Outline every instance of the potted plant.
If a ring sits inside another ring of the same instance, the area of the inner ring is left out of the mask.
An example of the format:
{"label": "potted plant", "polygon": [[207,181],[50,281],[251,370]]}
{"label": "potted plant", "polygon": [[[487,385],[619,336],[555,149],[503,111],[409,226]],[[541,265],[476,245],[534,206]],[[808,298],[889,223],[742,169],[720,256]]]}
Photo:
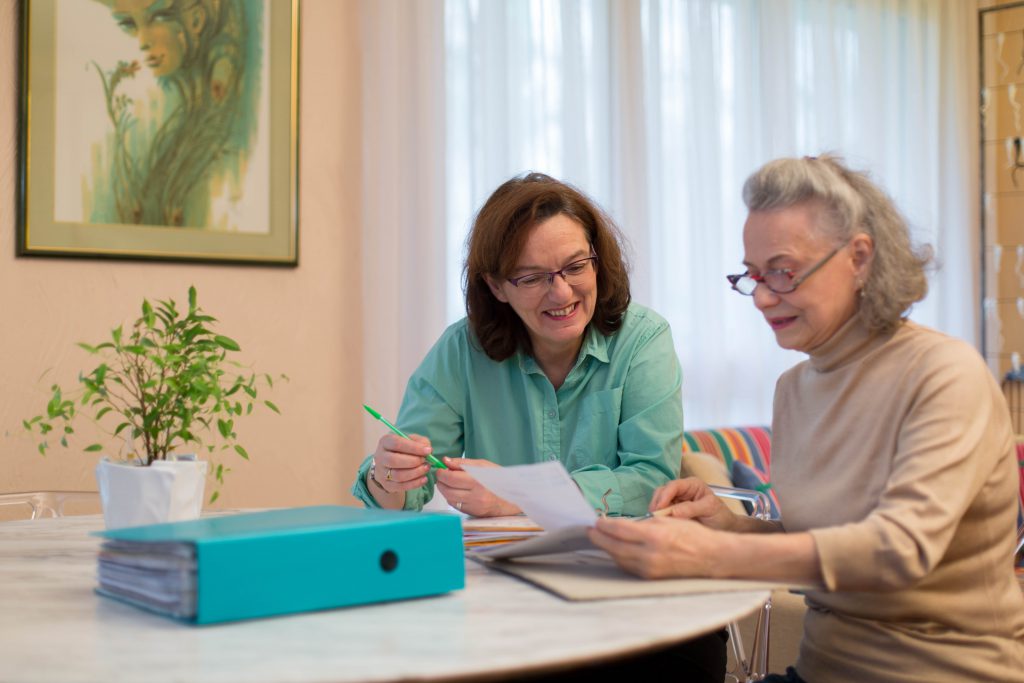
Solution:
{"label": "potted plant", "polygon": [[[37,450],[45,455],[53,438],[66,448],[76,420],[85,414],[111,437],[107,442],[86,445],[85,452],[109,452],[98,464],[96,472],[107,528],[198,517],[201,508],[207,463],[196,459],[196,454],[182,455],[183,448],[211,455],[229,449],[247,461],[250,455],[237,440],[235,420],[251,413],[258,402],[278,414],[278,407],[270,400],[259,400],[260,384],[272,389],[274,380],[268,374],[258,374],[233,360],[240,348],[236,341],[211,330],[216,320],[198,307],[195,287],[189,287],[187,312],[180,312],[174,300],[142,302],[141,315],[126,331],[121,325],[113,329],[109,340],[96,344],[78,343],[81,348],[99,359],[93,370],[78,375],[79,386],[70,394],[54,383],[45,412],[23,421],[24,428],[42,437]],[[222,462],[211,468],[217,484],[222,484],[226,468]],[[211,504],[218,497],[217,489],[210,497]]]}

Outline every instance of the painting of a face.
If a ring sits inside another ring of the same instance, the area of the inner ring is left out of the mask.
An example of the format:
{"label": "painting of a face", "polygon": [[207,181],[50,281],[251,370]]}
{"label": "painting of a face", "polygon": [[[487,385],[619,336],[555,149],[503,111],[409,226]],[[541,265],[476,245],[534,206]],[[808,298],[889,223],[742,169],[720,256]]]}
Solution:
{"label": "painting of a face", "polygon": [[[296,200],[290,180],[294,175],[295,86],[298,0],[34,0],[25,3],[23,104],[34,103],[37,116],[26,116],[22,189],[26,196],[29,177],[37,188],[31,210],[33,237],[27,238],[29,203],[25,201],[19,240],[26,253],[38,246],[40,253],[143,258],[295,262]],[[271,99],[271,83],[280,83],[289,96]],[[27,152],[30,131],[38,157]]]}
{"label": "painting of a face", "polygon": [[158,78],[171,75],[180,68],[187,53],[188,41],[186,30],[197,33],[203,18],[193,12],[191,17],[186,17],[177,5],[177,0],[114,0],[111,9],[113,18],[124,32],[138,39],[140,49],[144,54],[144,62]]}

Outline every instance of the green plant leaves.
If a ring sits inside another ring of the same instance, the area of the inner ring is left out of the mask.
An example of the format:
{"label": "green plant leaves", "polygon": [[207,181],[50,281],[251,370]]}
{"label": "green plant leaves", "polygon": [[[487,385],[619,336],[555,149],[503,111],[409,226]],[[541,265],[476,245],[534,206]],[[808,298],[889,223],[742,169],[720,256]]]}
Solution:
{"label": "green plant leaves", "polygon": [[222,437],[226,438],[230,438],[233,434],[232,430],[233,424],[233,420],[228,420],[218,419],[217,421],[218,429]]}
{"label": "green plant leaves", "polygon": [[214,338],[215,343],[222,348],[231,351],[240,351],[240,347],[237,342],[227,337],[220,335],[216,335]]}
{"label": "green plant leaves", "polygon": [[143,315],[142,320],[144,320],[146,327],[152,329],[156,323],[156,317],[152,307],[148,300],[144,299],[142,305],[142,311]]}
{"label": "green plant leaves", "polygon": [[[78,390],[66,396],[59,385],[52,385],[45,412],[22,421],[24,429],[43,438],[37,447],[44,456],[50,447],[46,437],[58,435],[62,446],[68,446],[68,436],[76,433],[70,424],[77,416],[76,407],[114,439],[125,439],[144,463],[166,458],[168,453],[187,445],[192,450],[213,452],[230,449],[247,461],[250,453],[237,441],[235,418],[253,413],[254,405],[261,402],[271,411],[280,414],[279,408],[269,400],[260,400],[260,390],[274,387],[272,375],[253,372],[233,357],[242,349],[235,339],[214,332],[211,328],[218,319],[203,312],[198,303],[195,286],[189,288],[187,313],[179,311],[174,300],[142,300],[139,319],[112,329],[108,340],[95,345],[79,341],[78,346],[101,361],[92,370],[78,374]],[[102,443],[92,443],[83,449],[91,454],[103,450]],[[215,477],[221,484],[225,468],[217,464]],[[115,425],[112,433],[102,421]],[[238,400],[243,391],[247,399]]]}

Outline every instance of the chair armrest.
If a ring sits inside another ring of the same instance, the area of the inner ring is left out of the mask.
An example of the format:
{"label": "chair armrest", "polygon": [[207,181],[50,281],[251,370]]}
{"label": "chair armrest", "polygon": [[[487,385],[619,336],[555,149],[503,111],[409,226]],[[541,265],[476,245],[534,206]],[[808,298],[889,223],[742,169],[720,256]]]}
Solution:
{"label": "chair armrest", "polygon": [[717,497],[739,500],[750,504],[751,508],[750,516],[760,520],[772,520],[770,500],[765,493],[748,489],[744,489],[712,485],[708,485]]}
{"label": "chair armrest", "polygon": [[46,516],[55,517],[62,517],[65,503],[71,501],[83,501],[96,502],[100,501],[98,492],[88,491],[40,491],[34,492],[0,493],[0,505],[26,504],[32,509],[31,520]]}

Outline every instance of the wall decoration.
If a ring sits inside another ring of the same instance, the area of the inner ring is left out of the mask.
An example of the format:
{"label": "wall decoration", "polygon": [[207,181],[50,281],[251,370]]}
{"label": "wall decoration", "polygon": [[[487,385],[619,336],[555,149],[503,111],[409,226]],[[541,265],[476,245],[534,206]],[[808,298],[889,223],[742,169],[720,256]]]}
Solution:
{"label": "wall decoration", "polygon": [[297,76],[298,0],[22,0],[21,167],[18,255],[101,257],[284,264],[297,264]]}
{"label": "wall decoration", "polygon": [[981,101],[982,261],[982,345],[985,358],[994,374],[999,378],[1010,409],[1015,433],[1020,434],[1024,425],[1024,370],[1021,366],[1021,355],[1024,350],[1024,203],[1024,81],[1024,1],[982,9],[979,14],[981,75]]}

